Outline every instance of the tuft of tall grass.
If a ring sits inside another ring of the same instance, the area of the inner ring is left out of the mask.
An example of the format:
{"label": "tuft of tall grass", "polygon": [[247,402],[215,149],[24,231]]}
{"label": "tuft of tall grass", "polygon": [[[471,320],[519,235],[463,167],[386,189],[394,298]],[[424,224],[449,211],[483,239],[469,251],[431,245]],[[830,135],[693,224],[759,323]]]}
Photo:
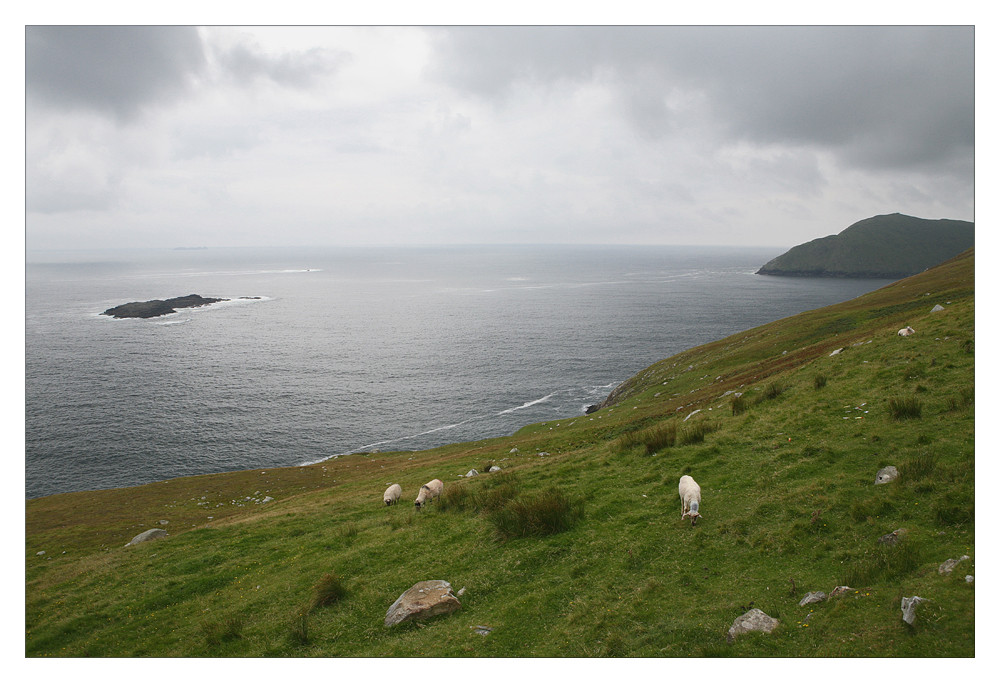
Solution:
{"label": "tuft of tall grass", "polygon": [[327,606],[340,601],[346,596],[347,592],[340,577],[334,573],[328,573],[321,578],[319,582],[315,585],[312,605],[313,609]]}
{"label": "tuft of tall grass", "polygon": [[464,483],[447,486],[437,500],[437,508],[442,511],[453,510],[464,510],[474,507],[474,493],[471,486]]}
{"label": "tuft of tall grass", "polygon": [[744,413],[748,407],[748,402],[743,395],[734,395],[730,401],[730,405],[732,413],[735,416]]}
{"label": "tuft of tall grass", "polygon": [[540,493],[529,496],[522,496],[508,501],[507,504],[492,510],[487,515],[499,538],[503,540],[517,537],[542,536],[562,532],[571,528],[584,516],[583,500],[572,500],[557,488],[550,488]]}
{"label": "tuft of tall grass", "polygon": [[772,400],[778,397],[785,390],[784,386],[776,382],[772,382],[767,385],[764,390],[763,395],[763,400]]}
{"label": "tuft of tall grass", "polygon": [[955,412],[966,408],[974,403],[975,395],[974,387],[966,386],[961,389],[958,397],[950,397],[948,400],[948,411]]}
{"label": "tuft of tall grass", "polygon": [[920,418],[922,411],[922,403],[916,397],[905,397],[901,398],[893,398],[889,399],[889,412],[893,419],[899,420]]}
{"label": "tuft of tall grass", "polygon": [[975,506],[973,496],[964,491],[946,497],[936,502],[932,508],[935,519],[938,523],[948,525],[959,525],[970,523],[974,520]]}
{"label": "tuft of tall grass", "polygon": [[308,618],[308,611],[303,609],[296,611],[289,628],[288,637],[291,644],[296,647],[302,647],[306,646],[310,643]]}
{"label": "tuft of tall grass", "polygon": [[863,586],[879,581],[886,581],[903,577],[918,568],[920,564],[920,554],[918,546],[904,538],[892,545],[880,544],[851,561],[843,576],[842,585]]}
{"label": "tuft of tall grass", "polygon": [[703,443],[706,435],[711,433],[714,429],[708,421],[700,421],[682,430],[677,438],[678,445],[686,445],[698,443]]}
{"label": "tuft of tall grass", "polygon": [[649,455],[664,448],[673,447],[677,440],[677,422],[671,421],[666,423],[642,430],[630,432],[622,435],[616,442],[616,451],[625,452],[641,446]]}
{"label": "tuft of tall grass", "polygon": [[901,462],[898,468],[901,480],[909,482],[917,481],[927,477],[934,471],[936,464],[936,459],[931,453],[923,452],[918,455],[913,456],[905,461]]}
{"label": "tuft of tall grass", "polygon": [[236,639],[241,637],[244,624],[243,619],[237,616],[232,616],[219,620],[214,620],[202,623],[199,628],[207,644],[214,647],[228,641]]}
{"label": "tuft of tall grass", "polygon": [[507,470],[499,472],[488,478],[477,478],[475,485],[471,482],[462,483],[446,488],[438,500],[439,510],[446,511],[450,510],[459,511],[469,510],[475,512],[489,511],[501,507],[519,494],[521,485],[519,477],[515,472]]}
{"label": "tuft of tall grass", "polygon": [[818,374],[814,376],[813,383],[814,389],[819,389],[824,388],[827,384],[827,377],[822,374]]}

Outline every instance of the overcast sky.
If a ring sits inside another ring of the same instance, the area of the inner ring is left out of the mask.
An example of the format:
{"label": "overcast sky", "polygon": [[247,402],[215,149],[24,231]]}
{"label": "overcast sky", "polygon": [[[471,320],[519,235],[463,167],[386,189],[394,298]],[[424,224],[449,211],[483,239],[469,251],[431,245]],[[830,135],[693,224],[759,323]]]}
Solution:
{"label": "overcast sky", "polygon": [[836,232],[871,215],[898,212],[926,218],[974,219],[974,33],[971,27],[450,27],[252,27],[35,27],[26,29],[26,247],[39,248],[87,247],[491,243],[601,243],[789,246]]}

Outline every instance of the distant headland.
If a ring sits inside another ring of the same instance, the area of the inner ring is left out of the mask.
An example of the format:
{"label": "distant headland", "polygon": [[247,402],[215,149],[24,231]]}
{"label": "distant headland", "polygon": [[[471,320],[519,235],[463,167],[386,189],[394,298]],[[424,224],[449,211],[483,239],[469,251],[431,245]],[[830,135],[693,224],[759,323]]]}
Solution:
{"label": "distant headland", "polygon": [[[190,295],[163,300],[153,300],[141,302],[131,302],[108,309],[101,314],[119,318],[150,318],[175,313],[177,308],[187,308],[203,306],[227,300],[222,298],[203,297],[195,293]],[[246,298],[260,298],[258,297],[242,297]]]}
{"label": "distant headland", "polygon": [[756,272],[761,275],[816,277],[880,278],[898,279],[919,273],[957,255],[974,246],[974,222],[947,219],[931,220],[894,213],[872,217],[855,223],[838,234],[817,239],[794,247],[766,264]]}

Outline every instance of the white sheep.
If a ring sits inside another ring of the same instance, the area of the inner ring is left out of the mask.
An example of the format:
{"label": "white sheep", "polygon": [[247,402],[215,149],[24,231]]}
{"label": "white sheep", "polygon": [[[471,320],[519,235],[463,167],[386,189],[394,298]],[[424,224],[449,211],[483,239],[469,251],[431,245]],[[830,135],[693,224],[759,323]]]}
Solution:
{"label": "white sheep", "polygon": [[420,508],[435,498],[439,497],[443,491],[443,482],[438,479],[434,479],[426,484],[422,485],[415,501],[416,508]]}
{"label": "white sheep", "polygon": [[898,336],[909,336],[915,333],[915,331],[912,327],[908,326],[901,329],[897,332]]}
{"label": "white sheep", "polygon": [[398,484],[393,484],[387,488],[383,496],[383,500],[386,506],[393,505],[400,499],[402,492],[401,486]]}
{"label": "white sheep", "polygon": [[678,489],[682,504],[682,520],[690,516],[693,527],[701,515],[699,509],[701,498],[701,491],[700,487],[690,475],[684,475],[680,478]]}

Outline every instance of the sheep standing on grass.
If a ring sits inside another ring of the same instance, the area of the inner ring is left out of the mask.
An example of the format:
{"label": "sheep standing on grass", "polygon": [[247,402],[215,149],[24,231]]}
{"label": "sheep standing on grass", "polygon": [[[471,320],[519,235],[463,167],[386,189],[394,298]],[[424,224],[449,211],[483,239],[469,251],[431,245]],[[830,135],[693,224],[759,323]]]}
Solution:
{"label": "sheep standing on grass", "polygon": [[692,522],[692,526],[695,526],[697,519],[701,516],[699,510],[701,495],[701,491],[700,487],[690,475],[684,475],[680,478],[678,489],[682,504],[682,520],[690,516]]}
{"label": "sheep standing on grass", "polygon": [[386,506],[393,505],[399,501],[402,492],[400,484],[393,484],[387,488],[383,496],[383,500]]}
{"label": "sheep standing on grass", "polygon": [[443,490],[443,483],[440,479],[435,479],[422,486],[415,501],[415,507],[419,509],[432,500],[440,496]]}

